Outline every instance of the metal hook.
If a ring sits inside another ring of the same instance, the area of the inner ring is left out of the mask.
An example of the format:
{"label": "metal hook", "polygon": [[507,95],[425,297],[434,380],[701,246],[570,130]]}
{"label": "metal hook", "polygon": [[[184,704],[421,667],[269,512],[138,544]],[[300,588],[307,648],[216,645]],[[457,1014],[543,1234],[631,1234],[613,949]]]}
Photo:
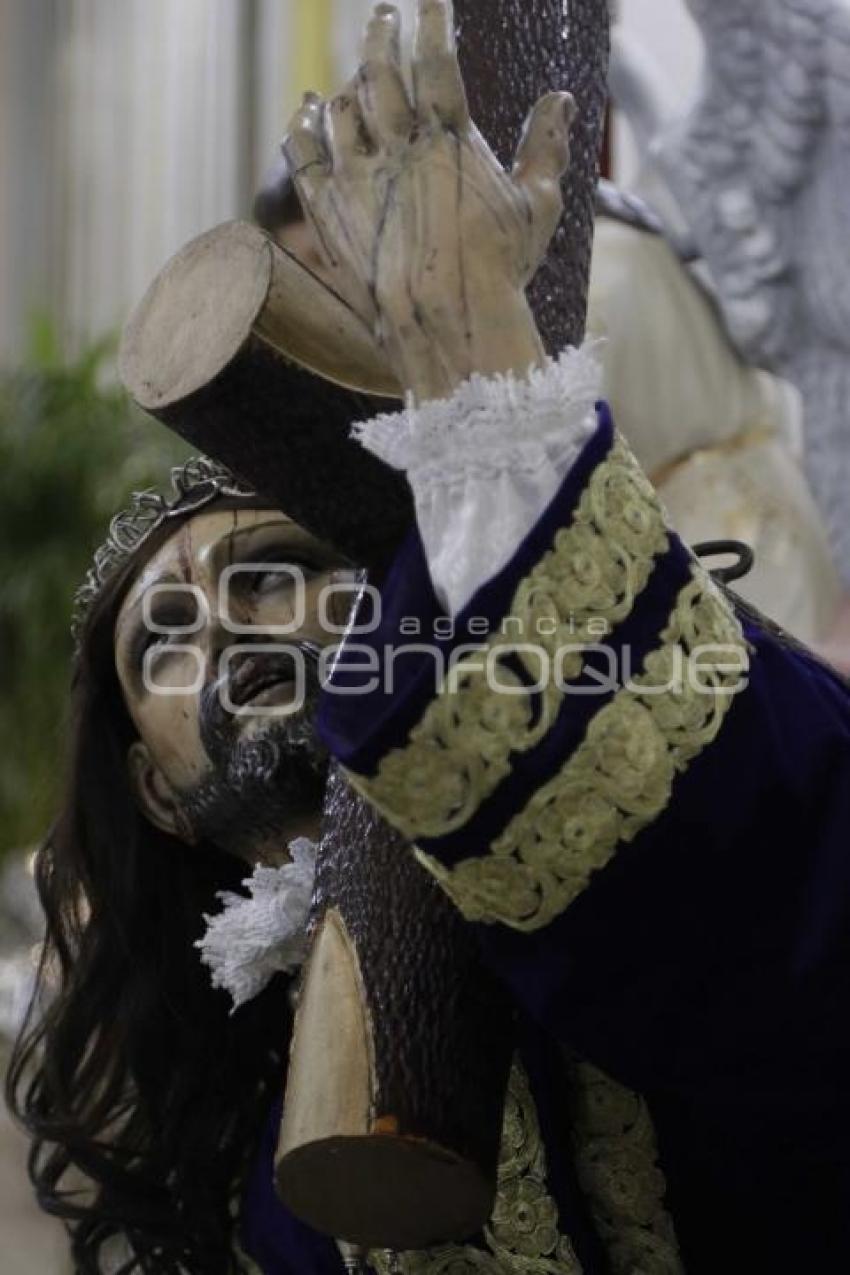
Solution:
{"label": "metal hook", "polygon": [[737,556],[738,562],[732,566],[716,568],[710,573],[715,580],[723,584],[728,584],[743,578],[753,569],[755,562],[755,554],[752,548],[744,542],[733,540],[715,540],[701,543],[692,547],[693,553],[699,558],[711,558],[726,554]]}

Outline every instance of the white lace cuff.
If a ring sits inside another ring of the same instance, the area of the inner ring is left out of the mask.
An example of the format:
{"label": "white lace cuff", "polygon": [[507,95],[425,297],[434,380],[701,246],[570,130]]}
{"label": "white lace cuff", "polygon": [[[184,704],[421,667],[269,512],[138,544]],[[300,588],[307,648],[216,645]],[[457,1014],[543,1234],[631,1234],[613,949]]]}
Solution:
{"label": "white lace cuff", "polygon": [[418,523],[436,593],[451,615],[456,615],[486,581],[504,567],[548,506],[596,425],[594,405],[601,393],[602,372],[592,345],[569,350],[521,380],[511,375],[488,378],[474,375],[447,400],[431,401],[354,426],[354,435],[365,448],[393,467],[405,471],[413,491]]}

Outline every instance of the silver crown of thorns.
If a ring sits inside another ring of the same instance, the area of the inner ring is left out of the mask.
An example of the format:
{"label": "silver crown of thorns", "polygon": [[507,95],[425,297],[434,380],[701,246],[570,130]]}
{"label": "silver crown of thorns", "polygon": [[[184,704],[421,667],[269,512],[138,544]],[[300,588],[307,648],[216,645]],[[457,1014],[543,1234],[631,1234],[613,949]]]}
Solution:
{"label": "silver crown of thorns", "polygon": [[171,490],[164,494],[153,489],[135,493],[130,506],[112,518],[106,540],[96,551],[92,565],[74,599],[71,628],[74,643],[78,648],[86,620],[94,604],[104,588],[124,567],[155,531],[169,520],[191,514],[222,498],[253,498],[257,493],[221,464],[200,455],[171,470]]}

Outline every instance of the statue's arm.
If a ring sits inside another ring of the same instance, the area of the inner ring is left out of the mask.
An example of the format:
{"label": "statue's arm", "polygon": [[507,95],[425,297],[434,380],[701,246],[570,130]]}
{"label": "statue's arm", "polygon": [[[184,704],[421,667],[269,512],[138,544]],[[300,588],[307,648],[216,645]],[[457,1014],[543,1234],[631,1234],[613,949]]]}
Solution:
{"label": "statue's arm", "polygon": [[[562,209],[561,175],[569,160],[570,95],[550,94],[533,111],[512,174],[504,172],[469,118],[448,0],[421,0],[410,95],[400,71],[398,11],[379,5],[366,36],[363,66],[349,86],[330,102],[309,95],[293,122],[285,148],[336,288],[371,325],[409,398],[406,411],[371,421],[356,431],[366,448],[407,475],[414,493],[419,534],[389,573],[379,636],[366,638],[409,670],[400,694],[395,674],[365,697],[356,671],[338,669],[324,702],[327,740],[354,780],[397,828],[420,848],[421,857],[470,919],[503,922],[523,932],[545,927],[583,893],[594,875],[674,807],[680,778],[721,746],[729,723],[745,717],[752,652],[731,605],[668,526],[657,496],[603,407],[597,412],[599,377],[591,352],[570,350],[555,361],[545,359],[524,291],[544,253]],[[428,642],[422,626],[441,612],[456,628],[433,655],[407,652],[399,617],[419,623],[415,641]]]}
{"label": "statue's arm", "polygon": [[[572,1050],[648,1096],[660,1134],[686,1270],[733,1270],[782,1269],[790,1251],[802,1270],[811,1244],[823,1270],[835,1254],[850,1261],[842,1200],[849,1186],[846,1066],[850,1036],[840,1012],[850,975],[850,870],[846,851],[850,814],[850,695],[836,676],[748,620],[744,622],[669,527],[652,489],[604,409],[537,520],[518,533],[514,514],[536,509],[542,479],[566,458],[547,454],[544,429],[538,466],[525,467],[530,439],[516,439],[518,422],[570,421],[583,429],[589,407],[578,354],[523,381],[465,383],[453,397],[367,427],[363,436],[409,456],[420,533],[409,538],[383,585],[381,626],[352,636],[323,698],[321,732],[353,783],[415,847],[418,858],[470,922],[490,968],[502,977],[518,1005]],[[482,572],[481,554],[493,544],[504,555],[494,571]],[[774,1225],[778,1198],[795,1200],[780,1229]],[[427,527],[443,535],[437,555],[425,540]],[[455,586],[463,604],[445,606]]]}
{"label": "statue's arm", "polygon": [[[652,487],[595,396],[591,356],[573,351],[554,363],[541,359],[518,298],[523,271],[507,269],[510,219],[489,197],[475,203],[482,215],[467,238],[461,136],[448,131],[456,163],[436,144],[410,187],[417,197],[451,171],[435,202],[404,203],[402,177],[381,204],[394,249],[379,286],[360,294],[415,398],[407,411],[363,427],[362,442],[409,475],[419,523],[384,581],[378,627],[351,637],[323,697],[321,733],[357,788],[416,846],[418,858],[475,928],[483,951],[525,1010],[579,1054],[652,1097],[687,1269],[752,1269],[807,1267],[805,1253],[850,1259],[842,1200],[849,1186],[846,1072],[850,1037],[838,1008],[847,997],[850,882],[846,846],[850,815],[850,694],[836,676],[740,615],[669,526]],[[400,274],[415,298],[432,262],[441,286],[424,312],[394,288]],[[776,1201],[793,1202],[776,1226]]]}

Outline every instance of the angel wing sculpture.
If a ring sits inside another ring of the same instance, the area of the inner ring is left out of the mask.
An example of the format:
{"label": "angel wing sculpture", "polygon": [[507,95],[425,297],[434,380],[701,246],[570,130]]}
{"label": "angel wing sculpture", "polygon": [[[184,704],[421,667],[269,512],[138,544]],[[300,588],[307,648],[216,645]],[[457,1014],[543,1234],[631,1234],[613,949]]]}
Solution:
{"label": "angel wing sculpture", "polygon": [[805,462],[840,571],[850,583],[850,2],[846,0],[687,0],[705,41],[706,67],[700,95],[689,115],[656,142],[656,159],[680,206],[687,211],[689,227],[711,275],[730,336],[747,361],[785,376],[803,392],[805,416]]}
{"label": "angel wing sculpture", "polygon": [[[637,148],[638,167],[628,193],[602,182],[599,189],[589,323],[591,335],[604,337],[605,390],[620,424],[658,488],[676,526],[690,543],[726,538],[746,541],[755,552],[755,568],[735,587],[751,603],[803,640],[821,647],[844,666],[850,664],[850,649],[841,619],[844,596],[821,512],[802,469],[805,450],[802,395],[789,379],[788,369],[745,345],[729,328],[736,314],[727,289],[728,315],[718,299],[726,275],[715,266],[718,282],[706,266],[704,210],[716,188],[700,166],[712,162],[714,149],[695,146],[690,166],[697,174],[689,184],[674,183],[683,166],[669,158],[672,146],[686,136],[690,120],[667,91],[664,74],[628,27],[614,31],[610,86],[615,103],[628,120]],[[722,147],[730,137],[730,126],[713,111],[708,118]]]}

